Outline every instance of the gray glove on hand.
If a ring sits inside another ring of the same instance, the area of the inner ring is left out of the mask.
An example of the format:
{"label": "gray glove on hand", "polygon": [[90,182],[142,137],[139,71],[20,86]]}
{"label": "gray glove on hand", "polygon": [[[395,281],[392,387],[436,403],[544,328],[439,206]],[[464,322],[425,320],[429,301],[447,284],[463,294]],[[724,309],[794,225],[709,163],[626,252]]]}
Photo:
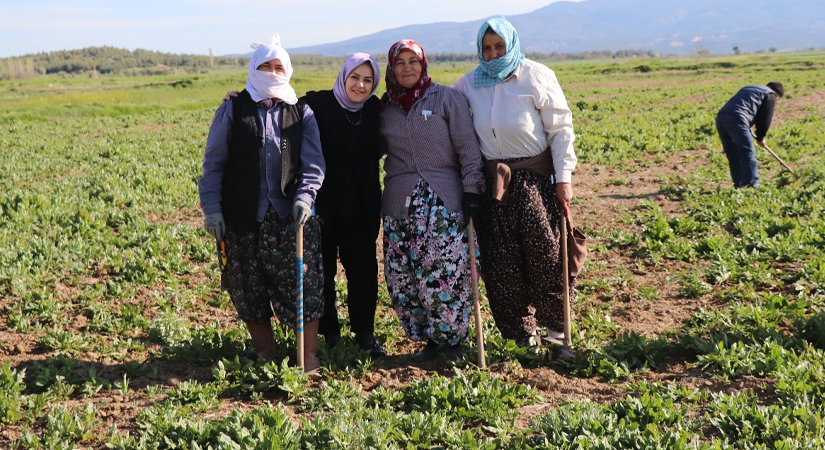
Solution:
{"label": "gray glove on hand", "polygon": [[223,216],[221,211],[205,215],[205,230],[209,233],[219,242],[223,240],[223,236],[225,232],[225,225]]}
{"label": "gray glove on hand", "polygon": [[296,230],[303,227],[311,215],[311,209],[309,205],[303,201],[297,199],[294,203],[293,207],[294,225]]}

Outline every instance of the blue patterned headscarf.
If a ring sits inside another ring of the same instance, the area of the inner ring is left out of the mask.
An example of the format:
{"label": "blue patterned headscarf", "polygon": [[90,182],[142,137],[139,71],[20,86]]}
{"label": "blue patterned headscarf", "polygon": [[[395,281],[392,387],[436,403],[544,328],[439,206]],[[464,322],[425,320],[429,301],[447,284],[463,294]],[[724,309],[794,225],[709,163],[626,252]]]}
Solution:
{"label": "blue patterned headscarf", "polygon": [[[479,65],[475,70],[474,86],[478,88],[493,86],[501,82],[510,75],[525,58],[520,49],[520,43],[517,32],[511,23],[502,16],[495,18],[491,18],[481,25],[477,38],[477,53]],[[507,52],[502,57],[489,61],[484,61],[482,51],[482,41],[487,29],[491,29],[504,40]]]}

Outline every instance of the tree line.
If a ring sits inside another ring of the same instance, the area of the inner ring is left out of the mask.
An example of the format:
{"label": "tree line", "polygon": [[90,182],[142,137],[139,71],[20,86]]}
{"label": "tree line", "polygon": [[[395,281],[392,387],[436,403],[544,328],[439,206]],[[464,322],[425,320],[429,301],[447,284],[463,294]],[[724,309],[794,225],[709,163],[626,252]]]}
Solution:
{"label": "tree line", "polygon": [[[550,53],[536,52],[524,52],[527,58],[535,61],[544,62],[570,60],[611,59],[638,58],[656,58],[660,56],[659,54],[648,50],[621,50],[615,51],[606,50],[602,51],[593,51],[573,53],[568,53],[554,52]],[[435,53],[426,55],[430,62],[460,62],[477,63],[477,55],[469,53]]]}
{"label": "tree line", "polygon": [[179,54],[166,53],[142,49],[130,50],[106,46],[101,47],[89,47],[81,49],[44,52],[16,57],[0,59],[0,79],[21,78],[39,75],[54,74],[110,74],[143,75],[170,73],[176,71],[190,72],[214,68],[243,67],[250,61],[247,56],[225,57],[209,55]]}
{"label": "tree line", "polygon": [[[0,58],[0,79],[15,79],[50,74],[83,75],[95,76],[108,74],[123,75],[152,75],[179,72],[195,72],[212,69],[245,67],[249,60],[249,56],[218,56],[210,55],[176,54],[141,49],[131,50],[104,46],[79,49],[37,53],[18,57]],[[604,59],[623,58],[652,58],[660,56],[650,51],[640,50],[627,50],[611,51],[607,50],[575,53],[546,53],[528,52],[526,57],[540,62],[567,60]],[[292,59],[295,65],[313,66],[319,69],[338,69],[345,58],[341,56],[301,55],[294,55]],[[474,63],[478,60],[474,53],[435,53],[427,56],[431,62]]]}

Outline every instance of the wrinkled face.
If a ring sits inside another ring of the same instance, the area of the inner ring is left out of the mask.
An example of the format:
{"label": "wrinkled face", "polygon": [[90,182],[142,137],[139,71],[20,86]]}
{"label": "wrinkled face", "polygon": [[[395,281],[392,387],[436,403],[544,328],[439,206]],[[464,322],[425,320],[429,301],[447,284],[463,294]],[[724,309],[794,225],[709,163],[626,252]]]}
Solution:
{"label": "wrinkled face", "polygon": [[408,89],[414,87],[421,77],[422,71],[422,65],[415,53],[409,50],[403,50],[398,56],[393,71],[396,79],[401,86]]}
{"label": "wrinkled face", "polygon": [[482,57],[485,62],[499,58],[505,55],[507,51],[505,42],[503,38],[497,34],[493,33],[485,33],[482,39]]}
{"label": "wrinkled face", "polygon": [[372,65],[368,62],[360,65],[351,72],[345,81],[345,92],[350,101],[357,103],[362,103],[370,96],[375,82]]}
{"label": "wrinkled face", "polygon": [[275,58],[275,59],[265,62],[258,66],[257,70],[275,73],[276,75],[286,76],[286,72],[284,67],[279,58]]}

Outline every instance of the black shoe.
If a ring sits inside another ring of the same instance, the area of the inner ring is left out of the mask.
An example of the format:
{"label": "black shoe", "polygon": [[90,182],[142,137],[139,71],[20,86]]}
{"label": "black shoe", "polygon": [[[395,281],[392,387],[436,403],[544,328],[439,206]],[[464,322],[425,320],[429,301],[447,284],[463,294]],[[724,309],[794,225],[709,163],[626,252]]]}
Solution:
{"label": "black shoe", "polygon": [[426,362],[434,360],[438,355],[442,348],[439,344],[431,340],[428,340],[426,346],[419,352],[412,355],[413,361],[420,362]]}
{"label": "black shoe", "polygon": [[326,346],[328,349],[332,349],[336,347],[340,342],[342,338],[341,339],[341,334],[338,333],[334,334],[324,335],[325,342]]}
{"label": "black shoe", "polygon": [[562,346],[557,348],[554,354],[554,359],[558,360],[563,361],[569,360],[575,357],[574,353],[567,347]]}
{"label": "black shoe", "polygon": [[361,350],[369,350],[371,358],[378,359],[388,356],[385,350],[382,346],[380,342],[371,335],[364,336],[360,336],[356,335],[356,340]]}
{"label": "black shoe", "polygon": [[466,356],[465,352],[460,344],[456,344],[454,345],[450,345],[443,347],[441,353],[449,360],[455,361],[457,360],[464,359]]}
{"label": "black shoe", "polygon": [[243,353],[243,357],[244,357],[252,361],[258,361],[260,358],[259,354],[255,351],[253,347],[249,346],[251,347],[247,347]]}

